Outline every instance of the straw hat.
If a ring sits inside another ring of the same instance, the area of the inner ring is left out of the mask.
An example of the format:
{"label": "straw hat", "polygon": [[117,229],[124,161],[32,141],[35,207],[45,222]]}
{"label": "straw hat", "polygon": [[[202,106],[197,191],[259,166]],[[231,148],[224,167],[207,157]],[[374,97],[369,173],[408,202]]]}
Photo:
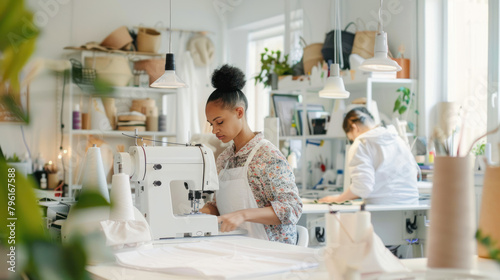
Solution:
{"label": "straw hat", "polygon": [[200,33],[198,33],[191,38],[188,42],[187,46],[187,50],[190,51],[191,55],[196,66],[204,66],[212,62],[214,58],[215,52],[215,48],[213,42],[206,36]]}
{"label": "straw hat", "polygon": [[121,26],[115,30],[110,34],[102,41],[100,45],[108,48],[117,50],[120,49],[127,47],[129,44],[133,42],[133,38],[130,35],[128,30],[126,26]]}

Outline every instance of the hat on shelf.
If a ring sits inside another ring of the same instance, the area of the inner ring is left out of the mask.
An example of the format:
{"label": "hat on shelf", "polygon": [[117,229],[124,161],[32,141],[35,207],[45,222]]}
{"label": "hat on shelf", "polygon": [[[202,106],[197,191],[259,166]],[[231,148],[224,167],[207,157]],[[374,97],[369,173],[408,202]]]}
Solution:
{"label": "hat on shelf", "polygon": [[131,37],[129,32],[126,26],[121,26],[108,35],[101,43],[100,45],[114,50],[125,49],[133,42],[133,38]]}
{"label": "hat on shelf", "polygon": [[187,50],[190,51],[191,55],[196,66],[205,66],[209,64],[213,61],[215,53],[215,48],[213,43],[210,38],[201,33],[198,33],[189,39],[187,46]]}

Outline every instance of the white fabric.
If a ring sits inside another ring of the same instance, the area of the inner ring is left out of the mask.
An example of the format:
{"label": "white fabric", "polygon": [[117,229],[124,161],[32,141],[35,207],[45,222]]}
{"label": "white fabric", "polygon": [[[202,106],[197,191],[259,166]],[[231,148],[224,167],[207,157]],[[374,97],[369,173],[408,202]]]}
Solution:
{"label": "white fabric", "polygon": [[377,127],[357,137],[348,152],[349,171],[352,182],[349,187],[352,193],[364,199],[367,204],[418,204],[417,171],[417,165],[413,156],[408,147],[398,135],[393,125],[387,128]]}
{"label": "white fabric", "polygon": [[[248,182],[247,172],[249,164],[260,147],[268,141],[263,138],[253,149],[249,155],[245,164],[244,167],[240,167],[222,170],[219,175],[219,189],[216,193],[216,199],[218,211],[222,215],[244,209],[253,208],[258,208],[255,198]],[[247,222],[244,222],[240,227],[248,231],[248,236],[251,237],[265,240],[269,240],[263,224]]]}
{"label": "white fabric", "polygon": [[145,250],[137,250],[115,254],[118,265],[134,268],[181,275],[187,275],[193,278],[210,277],[210,279],[239,279],[295,270],[312,268],[318,265],[318,257],[315,250],[308,248],[302,248],[298,250],[282,250],[255,248],[250,246],[237,245],[229,242],[213,240],[180,244]]}
{"label": "white fabric", "polygon": [[151,241],[151,236],[149,226],[146,221],[137,220],[119,221],[109,220],[101,221],[100,223],[106,238],[106,246],[112,246],[121,245],[136,246],[141,244],[145,242]]}
{"label": "white fabric", "polygon": [[324,253],[325,259],[325,263],[330,273],[331,279],[355,279],[355,276],[361,274],[391,272],[399,272],[408,271],[404,264],[389,251],[375,232],[370,221],[370,213],[365,211],[356,213],[324,214],[328,224],[326,235],[328,235],[327,244]]}

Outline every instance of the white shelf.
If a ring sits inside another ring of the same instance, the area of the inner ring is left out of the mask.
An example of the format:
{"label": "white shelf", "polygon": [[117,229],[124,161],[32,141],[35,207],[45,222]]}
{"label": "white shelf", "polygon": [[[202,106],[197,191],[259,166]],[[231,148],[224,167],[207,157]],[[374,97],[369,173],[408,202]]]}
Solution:
{"label": "white shelf", "polygon": [[[134,131],[119,131],[115,130],[111,131],[95,130],[73,130],[70,132],[74,135],[95,135],[97,134],[105,136],[123,136],[122,133],[124,133],[128,135],[134,135]],[[138,132],[138,135],[143,136],[148,136],[169,137],[173,137],[177,134],[169,132],[149,131],[144,131],[142,132]]]}
{"label": "white shelf", "polygon": [[[176,94],[176,90],[170,89],[153,88],[137,87],[126,86],[124,87],[113,87],[114,91],[109,93],[98,93],[94,92],[88,93],[90,92],[84,90],[76,92],[74,92],[74,95],[87,95],[109,97],[133,98],[145,98],[153,94],[163,95],[170,94]],[[79,87],[77,84],[72,83],[72,86]],[[85,88],[89,86],[84,85]]]}
{"label": "white shelf", "polygon": [[342,139],[346,137],[331,136],[325,135],[305,135],[303,136],[280,136],[280,139],[287,140],[302,140],[306,139],[317,140],[332,139],[330,140]]}

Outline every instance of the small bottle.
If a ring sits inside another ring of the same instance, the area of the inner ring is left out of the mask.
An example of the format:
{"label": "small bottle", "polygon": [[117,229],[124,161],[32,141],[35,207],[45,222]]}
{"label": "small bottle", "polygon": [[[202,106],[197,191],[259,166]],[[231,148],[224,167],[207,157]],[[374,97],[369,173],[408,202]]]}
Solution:
{"label": "small bottle", "polygon": [[47,189],[47,183],[46,174],[44,173],[42,173],[42,176],[40,180],[40,188],[43,189]]}
{"label": "small bottle", "polygon": [[134,77],[133,82],[134,80],[133,85],[135,87],[139,87],[140,85],[140,71],[138,70],[133,70],[133,75]]}
{"label": "small bottle", "polygon": [[340,170],[337,170],[336,180],[335,181],[335,185],[339,186],[343,185],[343,170],[339,169]]}
{"label": "small bottle", "polygon": [[149,86],[149,76],[145,70],[141,70],[143,71],[140,71],[139,86],[142,87],[148,88]]}
{"label": "small bottle", "polygon": [[80,130],[81,128],[81,117],[80,108],[79,104],[75,104],[73,112],[73,121],[72,128],[75,130]]}

